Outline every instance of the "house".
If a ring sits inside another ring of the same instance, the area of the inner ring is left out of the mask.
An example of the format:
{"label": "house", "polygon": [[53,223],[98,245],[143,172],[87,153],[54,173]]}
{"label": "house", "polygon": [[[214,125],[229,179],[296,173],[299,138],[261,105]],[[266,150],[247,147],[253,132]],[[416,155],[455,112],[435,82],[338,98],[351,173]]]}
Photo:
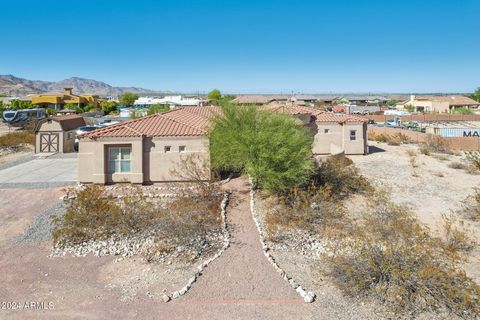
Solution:
{"label": "house", "polygon": [[397,103],[396,106],[397,110],[407,110],[411,106],[412,110],[408,111],[417,112],[422,112],[453,113],[456,109],[460,108],[477,109],[480,103],[468,97],[463,96],[459,95],[439,96],[421,96],[411,95],[410,99]]}
{"label": "house", "polygon": [[52,116],[38,122],[35,131],[36,138],[35,149],[35,153],[63,153],[74,152],[75,150],[76,129],[86,125],[84,118],[77,115],[65,115],[61,116]]}
{"label": "house", "polygon": [[79,136],[79,181],[83,183],[96,183],[103,184],[125,182],[148,184],[163,182],[190,181],[192,177],[184,175],[186,162],[193,161],[200,168],[204,168],[202,175],[204,180],[210,179],[209,162],[209,143],[206,135],[211,116],[220,110],[214,107],[189,107],[187,108],[179,108],[99,129]]}
{"label": "house", "polygon": [[39,94],[31,95],[32,104],[38,106],[46,108],[51,108],[57,110],[61,110],[67,104],[71,104],[75,105],[79,107],[83,107],[89,104],[95,107],[99,106],[98,96],[89,94],[79,95],[73,94],[73,88],[64,88],[64,92],[48,92]]}
{"label": "house", "polygon": [[245,95],[241,96],[237,96],[234,100],[233,98],[232,103],[237,104],[246,104],[259,105],[259,106],[275,102],[285,102],[289,100],[289,96],[277,95]]}
{"label": "house", "polygon": [[178,95],[176,96],[166,96],[162,98],[150,97],[140,97],[133,103],[137,106],[142,106],[146,107],[157,104],[163,105],[167,105],[173,108],[176,107],[190,107],[201,106],[206,105],[206,100],[202,99],[192,96],[184,96]]}

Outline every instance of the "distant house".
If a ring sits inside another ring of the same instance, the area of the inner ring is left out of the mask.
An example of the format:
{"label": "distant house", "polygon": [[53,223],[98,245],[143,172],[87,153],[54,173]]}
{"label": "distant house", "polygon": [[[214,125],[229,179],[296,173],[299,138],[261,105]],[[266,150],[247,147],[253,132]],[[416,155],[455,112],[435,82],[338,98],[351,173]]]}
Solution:
{"label": "distant house", "polygon": [[463,96],[459,95],[439,96],[421,96],[411,95],[410,99],[397,103],[396,106],[397,110],[406,110],[409,105],[413,107],[413,112],[424,112],[453,113],[456,109],[461,108],[466,108],[474,110],[477,110],[480,103],[468,97]]}
{"label": "distant house", "polygon": [[178,95],[176,96],[166,96],[162,98],[152,97],[140,97],[133,103],[138,106],[142,106],[146,107],[157,104],[163,105],[167,105],[171,107],[193,107],[206,105],[207,100],[196,98],[198,97],[190,97]]}
{"label": "distant house", "polygon": [[237,96],[234,100],[233,98],[232,103],[237,104],[242,104],[263,105],[275,102],[285,102],[289,100],[289,96],[275,95],[244,95],[242,96]]}
{"label": "distant house", "polygon": [[86,94],[79,95],[73,94],[73,88],[65,88],[63,92],[49,92],[38,94],[30,95],[31,101],[32,99],[32,104],[40,107],[51,108],[57,110],[63,109],[66,104],[71,104],[75,105],[79,107],[83,107],[89,104],[95,107],[99,106],[98,95]]}
{"label": "distant house", "polygon": [[75,141],[76,137],[76,129],[86,125],[84,118],[77,115],[65,115],[61,116],[52,116],[38,122],[35,131],[36,136],[35,153],[63,153],[74,152]]}

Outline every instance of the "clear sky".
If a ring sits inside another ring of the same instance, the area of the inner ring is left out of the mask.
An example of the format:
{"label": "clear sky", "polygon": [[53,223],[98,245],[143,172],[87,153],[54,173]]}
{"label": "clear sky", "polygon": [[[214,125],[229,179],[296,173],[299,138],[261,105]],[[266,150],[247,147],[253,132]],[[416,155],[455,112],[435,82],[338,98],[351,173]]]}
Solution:
{"label": "clear sky", "polygon": [[142,0],[131,1],[117,0],[25,0],[21,1],[2,1],[0,12],[0,74],[13,74],[20,77],[55,81],[74,76],[100,80],[116,86],[138,86],[158,90],[203,91],[218,88],[225,92],[319,92],[468,92],[480,85],[480,0],[316,0],[242,0],[170,0],[166,1]]}

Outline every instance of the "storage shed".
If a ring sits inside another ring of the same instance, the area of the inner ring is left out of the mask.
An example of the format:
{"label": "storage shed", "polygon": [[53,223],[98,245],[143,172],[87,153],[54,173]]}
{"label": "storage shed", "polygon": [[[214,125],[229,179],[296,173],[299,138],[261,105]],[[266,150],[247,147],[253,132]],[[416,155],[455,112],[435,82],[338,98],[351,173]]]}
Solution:
{"label": "storage shed", "polygon": [[36,136],[35,153],[63,153],[74,152],[75,150],[76,129],[86,125],[84,118],[77,115],[65,115],[63,116],[52,116],[42,120],[37,124],[35,132]]}

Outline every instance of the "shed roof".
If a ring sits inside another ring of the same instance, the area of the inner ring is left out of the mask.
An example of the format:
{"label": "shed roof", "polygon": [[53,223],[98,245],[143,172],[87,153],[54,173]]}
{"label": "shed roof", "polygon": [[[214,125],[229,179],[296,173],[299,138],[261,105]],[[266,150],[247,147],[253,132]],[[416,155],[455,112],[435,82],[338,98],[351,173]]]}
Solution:
{"label": "shed roof", "polygon": [[38,132],[42,124],[49,121],[49,120],[54,121],[59,123],[63,131],[68,131],[73,130],[86,125],[84,118],[80,116],[73,114],[69,115],[53,116],[51,116],[38,122],[37,126],[35,131]]}

